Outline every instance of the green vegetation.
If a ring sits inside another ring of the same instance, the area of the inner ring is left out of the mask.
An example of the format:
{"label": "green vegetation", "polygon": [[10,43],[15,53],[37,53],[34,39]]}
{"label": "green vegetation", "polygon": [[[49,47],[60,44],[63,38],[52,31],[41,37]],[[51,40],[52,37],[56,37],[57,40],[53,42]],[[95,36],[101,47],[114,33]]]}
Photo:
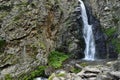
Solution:
{"label": "green vegetation", "polygon": [[56,74],[54,73],[47,79],[50,80],[54,80],[52,79],[56,76],[57,77],[64,77],[66,73],[60,73]]}
{"label": "green vegetation", "polygon": [[30,47],[35,48],[39,47],[43,49],[46,49],[46,47],[44,43],[42,42],[37,42],[34,44],[30,45]]}
{"label": "green vegetation", "polygon": [[32,80],[36,77],[45,76],[45,75],[44,71],[46,67],[44,66],[39,66],[39,67],[28,75],[26,76],[24,76],[23,80]]}
{"label": "green vegetation", "polygon": [[108,43],[112,43],[115,47],[116,52],[120,53],[120,41],[119,43],[120,40],[118,38],[114,38],[114,36],[117,30],[117,28],[113,27],[112,28],[106,29],[105,32],[108,37],[107,43],[110,44]]}
{"label": "green vegetation", "polygon": [[48,61],[49,66],[51,66],[55,68],[60,68],[62,65],[63,61],[64,61],[69,58],[69,56],[57,51],[52,51],[49,56],[48,59],[49,63]]}
{"label": "green vegetation", "polygon": [[119,43],[120,40],[118,39],[113,39],[112,42],[113,45],[115,45],[116,49],[117,52],[120,53],[120,41]]}
{"label": "green vegetation", "polygon": [[[80,72],[82,69],[74,67],[72,67],[71,70],[71,72],[76,73]],[[79,64],[80,66],[84,67],[88,66],[88,64],[84,62],[83,62]]]}
{"label": "green vegetation", "polygon": [[[26,76],[22,75],[20,76],[24,76],[24,77],[19,80],[21,80],[21,79],[24,80],[32,80],[37,77],[41,77],[39,76],[45,77],[45,73],[44,70],[49,66],[52,66],[53,68],[57,68],[56,69],[61,67],[64,60],[65,61],[68,57],[68,55],[66,55],[60,52],[56,51],[52,51],[49,56],[48,59],[48,66],[42,66],[37,67],[34,71],[31,72],[27,75]],[[56,76],[64,76],[64,74],[59,74]],[[51,79],[50,78],[50,80],[51,80]]]}
{"label": "green vegetation", "polygon": [[27,6],[28,4],[28,2],[24,1],[16,5],[17,6],[21,7],[22,6]]}
{"label": "green vegetation", "polygon": [[5,11],[2,11],[2,13],[0,13],[0,20],[2,20],[2,18],[3,18],[9,13]]}
{"label": "green vegetation", "polygon": [[113,28],[106,29],[105,32],[108,37],[112,36],[116,31],[116,28],[113,27]]}
{"label": "green vegetation", "polygon": [[[24,76],[23,74],[21,75],[19,76],[21,76],[19,80],[22,80],[20,79],[25,80],[33,80],[34,78],[42,76],[43,78],[45,75],[45,74],[44,70],[49,66],[52,66],[54,68],[60,68],[62,65],[63,61],[65,61],[68,57],[68,55],[66,55],[60,52],[56,51],[52,51],[50,54],[48,59],[49,59],[48,65],[49,64],[50,65],[46,66],[40,66],[35,69],[33,69],[35,70],[31,72]],[[5,76],[5,80],[12,80],[11,74],[10,76],[9,74]],[[61,74],[57,74],[57,76],[63,76],[66,74],[62,73]],[[75,69],[73,71],[77,72],[79,70]],[[10,56],[7,58],[8,59]],[[49,80],[51,80],[50,78]],[[25,77],[22,77],[23,76]]]}
{"label": "green vegetation", "polygon": [[10,74],[6,74],[5,76],[5,80],[12,80],[12,76]]}
{"label": "green vegetation", "polygon": [[39,42],[38,44],[42,49],[46,49],[46,47],[44,43],[43,42]]}
{"label": "green vegetation", "polygon": [[48,80],[52,80],[55,75],[54,72],[48,79]]}
{"label": "green vegetation", "polygon": [[88,64],[84,62],[79,64],[81,65],[80,66],[84,67],[88,66]]}
{"label": "green vegetation", "polygon": [[57,74],[58,77],[62,77],[65,76],[65,73],[61,73]]}
{"label": "green vegetation", "polygon": [[82,70],[74,67],[71,69],[71,72],[76,73],[80,72]]}

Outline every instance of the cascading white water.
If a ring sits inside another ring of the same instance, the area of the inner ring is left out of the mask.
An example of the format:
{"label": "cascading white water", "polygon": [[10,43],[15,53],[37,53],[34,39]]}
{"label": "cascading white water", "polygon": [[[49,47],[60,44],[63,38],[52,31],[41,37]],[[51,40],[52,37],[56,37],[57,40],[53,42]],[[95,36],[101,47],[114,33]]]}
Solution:
{"label": "cascading white water", "polygon": [[79,0],[81,9],[81,13],[83,22],[84,29],[83,27],[83,36],[85,40],[86,46],[84,53],[85,53],[85,58],[83,59],[88,60],[94,60],[95,58],[95,42],[92,30],[92,25],[89,25],[88,22],[88,16],[87,15],[85,6],[82,0]]}

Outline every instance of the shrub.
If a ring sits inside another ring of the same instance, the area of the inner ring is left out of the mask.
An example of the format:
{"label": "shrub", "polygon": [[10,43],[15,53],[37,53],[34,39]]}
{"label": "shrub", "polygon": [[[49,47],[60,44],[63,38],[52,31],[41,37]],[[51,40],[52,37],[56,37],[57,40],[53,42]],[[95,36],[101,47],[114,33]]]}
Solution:
{"label": "shrub", "polygon": [[45,76],[45,75],[44,71],[46,67],[44,66],[39,66],[36,70],[32,71],[29,75],[24,76],[23,80],[32,80],[36,77]]}
{"label": "shrub", "polygon": [[49,56],[48,59],[48,65],[53,67],[56,68],[60,68],[62,66],[63,60],[64,62],[67,58],[68,59],[69,56],[61,52],[56,51],[52,51]]}
{"label": "shrub", "polygon": [[5,80],[12,80],[12,76],[10,74],[6,74],[5,76]]}
{"label": "shrub", "polygon": [[113,27],[113,28],[106,29],[105,32],[109,38],[111,36],[116,32],[116,28]]}

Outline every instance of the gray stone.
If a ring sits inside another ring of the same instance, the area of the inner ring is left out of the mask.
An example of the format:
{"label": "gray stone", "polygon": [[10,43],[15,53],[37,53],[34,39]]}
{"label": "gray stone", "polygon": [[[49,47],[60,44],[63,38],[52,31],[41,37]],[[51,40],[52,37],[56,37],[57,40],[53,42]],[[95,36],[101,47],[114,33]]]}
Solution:
{"label": "gray stone", "polygon": [[98,75],[94,73],[87,73],[82,75],[87,78],[93,77],[96,77]]}
{"label": "gray stone", "polygon": [[108,73],[110,74],[108,75],[112,75],[111,76],[116,78],[119,79],[120,79],[120,72],[118,71],[113,71]]}
{"label": "gray stone", "polygon": [[98,68],[89,66],[84,68],[86,74],[87,73],[100,73],[101,72]]}
{"label": "gray stone", "polygon": [[62,80],[60,78],[56,77],[55,77],[51,80]]}
{"label": "gray stone", "polygon": [[97,74],[97,79],[95,80],[114,80],[110,77],[109,77],[105,74],[99,74],[98,76]]}

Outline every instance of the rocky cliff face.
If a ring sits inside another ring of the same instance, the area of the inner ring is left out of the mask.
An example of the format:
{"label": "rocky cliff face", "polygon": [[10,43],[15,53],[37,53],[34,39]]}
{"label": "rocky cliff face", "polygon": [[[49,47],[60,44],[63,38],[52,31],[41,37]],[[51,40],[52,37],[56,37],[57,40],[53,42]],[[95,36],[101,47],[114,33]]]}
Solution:
{"label": "rocky cliff face", "polygon": [[[75,8],[79,5],[77,0],[0,0],[0,78],[2,78],[7,74],[11,74],[12,77],[20,77],[29,72],[39,65],[46,65],[47,63],[47,57],[51,50],[55,50],[61,51],[67,53],[71,53],[73,54],[73,58],[80,58],[84,57],[83,50],[84,52],[85,45],[84,40],[82,34],[82,22],[80,14],[80,10],[79,10]],[[87,14],[93,15],[88,19],[92,19],[95,21],[89,23],[94,23],[95,28],[93,28],[96,40],[98,44],[97,47],[101,45],[105,47],[105,50],[107,46],[107,51],[103,51],[103,47],[98,50],[100,56],[102,51],[104,57],[104,53],[108,52],[109,53],[116,53],[116,51],[120,52],[119,51],[120,46],[118,45],[120,36],[119,32],[120,28],[119,27],[120,23],[119,18],[120,7],[119,0],[110,1],[106,0],[107,1],[95,0],[84,0],[88,9],[89,13]],[[106,44],[102,44],[102,40],[107,43]],[[105,55],[109,57],[112,55],[110,54],[109,55]],[[99,22],[100,19],[100,24]],[[105,33],[100,33],[103,32]],[[98,35],[101,34],[103,35]],[[100,40],[100,44],[99,43]]]}
{"label": "rocky cliff face", "polygon": [[34,69],[36,66],[41,65],[46,65],[47,63],[47,57],[51,50],[54,50],[57,44],[57,39],[58,39],[60,35],[60,31],[64,28],[65,28],[67,24],[64,24],[66,20],[74,10],[77,5],[77,2],[74,0],[0,0],[0,77],[4,77],[6,74],[10,74],[14,77],[19,77],[24,74]]}
{"label": "rocky cliff face", "polygon": [[[120,3],[119,5],[120,1],[118,0],[113,0],[115,1],[107,0],[102,0],[104,1],[96,0],[88,0],[90,1],[85,0],[86,3],[90,6],[91,6],[93,14],[97,19],[99,19],[103,33],[104,32],[106,36],[105,38],[106,40],[107,53],[108,53],[107,57],[112,58],[113,58],[118,55],[115,54],[117,53],[115,52],[120,53],[120,43],[119,41],[120,37],[119,37],[120,35],[119,30],[120,32],[120,27],[119,29],[120,23],[120,14],[119,16],[120,10]],[[114,54],[116,55],[113,55]]]}

